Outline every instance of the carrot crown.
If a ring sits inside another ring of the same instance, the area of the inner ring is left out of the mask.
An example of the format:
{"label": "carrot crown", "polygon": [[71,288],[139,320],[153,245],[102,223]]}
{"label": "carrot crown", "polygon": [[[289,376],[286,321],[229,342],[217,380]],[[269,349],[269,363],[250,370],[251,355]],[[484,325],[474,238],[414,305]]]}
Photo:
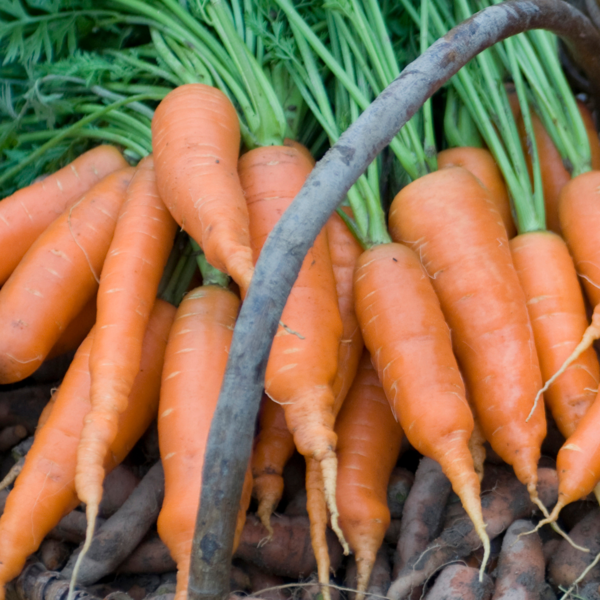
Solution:
{"label": "carrot crown", "polygon": [[[468,110],[481,135],[494,156],[503,174],[510,192],[519,231],[525,232],[545,229],[545,216],[541,178],[537,149],[533,136],[527,96],[520,63],[517,59],[514,39],[510,38],[481,53],[451,79],[450,83]],[[515,84],[527,135],[531,138],[530,148],[533,170],[533,186],[530,179],[517,128],[503,80],[508,72]],[[441,0],[433,0],[430,5],[429,35],[432,40],[445,34],[457,24],[449,6]],[[461,18],[469,18],[473,13],[467,0],[456,0],[455,7]],[[422,30],[422,18],[407,0],[402,0],[403,6]]]}

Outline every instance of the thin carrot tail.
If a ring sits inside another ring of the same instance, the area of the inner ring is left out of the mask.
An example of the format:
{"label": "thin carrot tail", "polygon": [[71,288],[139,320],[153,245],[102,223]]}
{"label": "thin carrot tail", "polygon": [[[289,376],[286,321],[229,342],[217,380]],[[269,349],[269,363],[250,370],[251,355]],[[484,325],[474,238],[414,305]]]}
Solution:
{"label": "thin carrot tail", "polygon": [[87,505],[99,505],[102,498],[105,473],[104,464],[107,453],[118,432],[119,411],[115,410],[97,409],[92,407],[90,413],[86,416],[77,453],[77,462],[75,480],[76,491],[79,499]]}
{"label": "thin carrot tail", "polygon": [[320,463],[323,480],[323,484],[325,499],[330,513],[331,527],[336,534],[343,548],[344,554],[347,555],[350,553],[350,548],[339,525],[339,512],[337,506],[336,494],[337,480],[337,458],[334,452],[321,459]]}
{"label": "thin carrot tail", "polygon": [[478,536],[482,542],[484,550],[484,554],[479,573],[479,581],[482,582],[491,551],[491,543],[486,530],[486,525],[483,519],[480,497],[478,493],[473,493],[470,489],[467,492],[459,495],[464,508],[472,522]]}
{"label": "thin carrot tail", "polygon": [[473,525],[476,532],[482,543],[484,550],[484,555],[478,580],[482,581],[490,554],[490,540],[486,530],[486,525],[483,519],[480,494],[480,482],[474,468],[473,461],[468,443],[463,432],[459,432],[447,439],[446,444],[447,450],[443,456],[436,457],[444,473],[450,481],[455,492],[460,499],[463,506]]}
{"label": "thin carrot tail", "polygon": [[553,513],[549,513],[546,507],[537,496],[537,490],[535,493],[535,497],[530,494],[532,502],[540,509],[545,518],[539,522],[535,529],[527,533],[534,533],[544,525],[549,524],[555,532],[561,536],[574,548],[580,551],[588,553],[591,550],[575,543],[572,539],[556,522],[560,511],[564,505],[559,499],[552,512]]}
{"label": "thin carrot tail", "polygon": [[98,515],[99,504],[87,504],[86,509],[87,526],[84,544],[75,564],[70,582],[67,600],[73,600],[77,579],[81,565],[92,543],[95,530],[96,519]]}
{"label": "thin carrot tail", "polygon": [[557,378],[565,372],[573,362],[579,358],[581,354],[591,347],[594,342],[600,338],[600,313],[596,307],[593,314],[592,322],[585,331],[581,341],[559,369],[544,385],[538,392],[535,398],[533,407],[526,420],[527,423],[533,414],[543,393],[547,391]]}
{"label": "thin carrot tail", "polygon": [[272,540],[273,530],[270,521],[271,517],[282,496],[284,483],[281,475],[269,473],[262,473],[254,479],[254,493],[258,500],[257,515],[268,532],[268,541]]}
{"label": "thin carrot tail", "polygon": [[315,459],[307,458],[306,484],[307,498],[307,509],[309,516],[312,548],[317,562],[318,579],[324,600],[331,600],[329,588],[330,562],[326,537],[327,517],[327,506],[325,500],[321,470]]}
{"label": "thin carrot tail", "polygon": [[355,559],[357,568],[356,592],[355,600],[364,600],[376,557],[372,552],[357,552]]}

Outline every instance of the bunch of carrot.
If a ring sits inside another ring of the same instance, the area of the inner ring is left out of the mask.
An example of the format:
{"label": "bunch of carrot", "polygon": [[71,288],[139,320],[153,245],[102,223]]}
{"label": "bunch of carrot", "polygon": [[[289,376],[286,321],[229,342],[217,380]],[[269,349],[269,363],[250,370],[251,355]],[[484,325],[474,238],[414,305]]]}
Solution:
{"label": "bunch of carrot", "polygon": [[[378,160],[348,193],[348,203],[327,224],[306,257],[284,311],[267,366],[264,400],[238,524],[239,533],[253,490],[266,534],[272,534],[271,516],[283,494],[283,468],[296,449],[306,458],[307,505],[320,582],[327,599],[330,567],[325,536],[328,518],[344,548],[357,556],[359,593],[364,593],[389,520],[384,494],[404,435],[416,450],[441,464],[484,546],[483,573],[490,547],[480,501],[485,441],[509,465],[551,522],[564,505],[589,493],[599,483],[600,467],[579,460],[584,446],[594,456],[599,366],[588,340],[600,336],[597,314],[590,330],[570,251],[586,281],[589,301],[596,306],[595,242],[580,233],[595,217],[593,195],[600,144],[582,122],[570,90],[550,84],[557,76],[550,40],[542,35],[512,41],[456,76],[446,126],[450,131],[457,97],[488,148],[453,148],[436,155],[431,104],[395,138],[390,147],[407,184],[393,200],[386,225],[380,190],[382,166]],[[119,142],[140,160],[134,169],[112,145],[90,150],[57,172],[0,201],[0,244],[12,251],[0,268],[0,384],[21,381],[57,352],[79,348],[49,418],[38,435],[0,523],[0,532],[13,532],[0,542],[3,583],[14,577],[45,534],[78,500],[87,504],[88,534],[82,557],[91,542],[104,479],[157,414],[167,489],[158,529],[179,567],[178,595],[186,595],[194,521],[198,506],[204,452],[237,314],[265,239],[311,172],[315,159],[298,138],[306,110],[331,143],[400,71],[382,8],[373,0],[358,0],[325,9],[322,21],[287,0],[276,0],[279,11],[265,11],[256,3],[253,22],[235,3],[212,2],[195,15],[174,0],[152,3],[118,0],[123,22],[144,17],[154,53],[120,53],[117,58],[164,85],[120,92],[98,85],[89,93],[113,103],[75,102],[77,117],[31,152],[40,155],[69,136]],[[569,358],[570,362],[543,396],[567,442],[559,454],[560,498],[551,516],[539,497],[537,465],[547,428],[541,389]],[[442,1],[424,0],[419,11],[406,2],[407,13],[420,25],[420,51],[453,23]],[[72,451],[59,453],[65,474],[55,475],[45,451],[56,431],[68,432]],[[41,494],[45,476],[62,482],[63,495],[31,509],[21,494]],[[15,532],[20,509],[39,515],[39,529],[20,545]],[[558,191],[549,157],[554,150],[561,164],[571,164],[573,180]],[[138,403],[146,403],[146,416],[133,427],[127,417]],[[506,71],[512,74],[517,91],[512,104],[502,85]],[[192,238],[184,253],[174,241],[178,226]],[[72,85],[78,77],[57,75],[46,83]],[[199,262],[203,285],[188,291]],[[472,12],[466,0],[456,1],[462,19]],[[16,176],[17,165],[0,174],[1,184]],[[569,357],[584,336],[587,346],[577,358]],[[533,98],[541,120],[530,114],[527,97]],[[557,269],[551,280],[539,276],[552,265]],[[562,122],[555,113],[563,104],[569,108]],[[127,127],[137,132],[137,141],[126,140]],[[481,81],[492,91],[483,103]],[[144,102],[162,100],[154,109]]]}

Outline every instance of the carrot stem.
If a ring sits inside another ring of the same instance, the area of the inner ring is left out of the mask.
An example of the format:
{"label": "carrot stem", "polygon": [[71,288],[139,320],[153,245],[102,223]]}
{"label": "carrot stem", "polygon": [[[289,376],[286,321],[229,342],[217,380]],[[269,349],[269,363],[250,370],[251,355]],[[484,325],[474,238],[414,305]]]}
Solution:
{"label": "carrot stem", "polygon": [[68,127],[55,134],[50,140],[30,153],[27,158],[23,160],[17,165],[0,175],[0,185],[21,171],[27,166],[32,163],[49,150],[54,147],[61,141],[81,129],[86,125],[95,121],[112,110],[126,105],[136,101],[161,99],[154,95],[148,94],[142,94],[129,97],[109,105],[95,113],[82,118],[74,124]]}
{"label": "carrot stem", "polygon": [[227,289],[230,279],[228,276],[209,264],[201,248],[194,240],[190,238],[190,241],[196,261],[202,275],[203,285],[217,285]]}
{"label": "carrot stem", "polygon": [[285,135],[286,121],[280,105],[263,71],[235,30],[231,17],[223,2],[212,0],[206,9],[209,17],[236,68],[236,72],[242,77],[257,117],[255,126],[250,126],[251,134],[254,139],[253,147],[281,144]]}
{"label": "carrot stem", "polygon": [[[423,104],[424,132],[424,144],[425,158],[431,171],[437,170],[437,163],[435,138],[433,126],[433,118],[431,98]],[[421,0],[421,19],[420,42],[420,54],[425,53],[428,47],[429,17],[429,0]]]}

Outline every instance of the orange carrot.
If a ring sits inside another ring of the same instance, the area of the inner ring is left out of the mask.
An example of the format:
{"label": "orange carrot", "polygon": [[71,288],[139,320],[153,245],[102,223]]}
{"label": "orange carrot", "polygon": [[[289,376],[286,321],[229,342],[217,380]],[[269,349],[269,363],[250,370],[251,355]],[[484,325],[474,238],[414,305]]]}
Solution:
{"label": "orange carrot", "polygon": [[[45,536],[63,516],[80,503],[74,487],[76,451],[85,417],[90,410],[89,393],[90,385],[89,356],[93,335],[93,330],[80,347],[55,398],[54,406],[45,425],[37,433],[32,447],[27,456],[24,467],[8,497],[5,509],[0,521],[0,598],[4,598],[4,585],[20,573],[28,556],[36,551]],[[157,299],[145,337],[141,367],[132,391],[128,408],[121,416],[119,433],[105,462],[106,471],[110,471],[122,461],[147,428],[156,414],[161,371],[167,336],[175,314],[174,306]]]}
{"label": "orange carrot", "polygon": [[600,503],[600,490],[598,486],[600,479],[600,447],[598,433],[598,429],[600,425],[600,403],[597,396],[595,401],[580,421],[576,429],[559,451],[557,457],[557,471],[559,478],[558,501],[548,519],[539,523],[555,521],[563,507],[584,497],[594,490],[597,498]]}
{"label": "orange carrot", "polygon": [[[600,187],[600,171],[591,171],[577,176],[564,186],[560,195],[559,209],[560,225],[589,299],[595,307],[591,324],[586,330],[579,344],[562,366],[545,385],[554,380],[558,383],[564,376],[560,374],[580,353],[588,351],[594,340],[600,338],[600,286],[600,273],[596,240],[597,236],[595,227],[600,224],[600,212],[597,201]],[[597,486],[600,476],[600,453],[597,432],[600,421],[600,404],[597,394],[594,402],[559,452],[557,458],[557,470],[559,477],[559,496],[558,501],[547,521],[554,521],[564,506],[585,496]],[[600,490],[596,487],[595,491],[600,501]]]}
{"label": "orange carrot", "polygon": [[208,262],[216,268],[228,274],[239,284],[243,295],[248,288],[253,272],[248,226],[248,214],[237,171],[240,137],[238,117],[234,107],[224,94],[215,88],[202,84],[187,84],[176,88],[165,97],[156,110],[152,123],[152,139],[158,190],[176,221],[202,247]]}
{"label": "orange carrot", "polygon": [[403,435],[401,427],[395,420],[378,376],[372,365],[369,353],[364,352],[357,374],[336,422],[336,432],[338,436],[337,454],[339,463],[337,497],[340,514],[340,525],[356,557],[357,571],[357,600],[362,600],[368,585],[375,559],[391,520],[387,500],[387,489],[390,476],[398,458]]}
{"label": "orange carrot", "polygon": [[175,236],[176,224],[158,195],[152,157],[148,156],[140,162],[130,183],[116,226],[114,236],[103,266],[97,300],[98,310],[96,331],[90,357],[91,386],[90,397],[92,408],[86,419],[77,454],[76,488],[79,499],[86,504],[88,523],[94,524],[102,495],[104,474],[103,462],[110,446],[117,434],[119,415],[128,407],[128,399],[140,365],[144,335],[160,282]]}
{"label": "orange carrot", "polygon": [[[468,446],[474,425],[473,417],[465,396],[465,388],[453,353],[449,330],[430,280],[414,252],[402,245],[390,243],[374,246],[361,255],[355,273],[356,310],[363,335],[389,403],[411,445],[419,452],[437,461],[452,484],[484,545],[485,551],[483,566],[487,561],[490,546],[483,521],[479,493],[479,483]],[[478,185],[473,176],[460,169]],[[498,220],[497,225],[503,230],[503,224]]]}
{"label": "orange carrot", "polygon": [[[266,371],[265,393],[284,407],[286,421],[300,453],[319,462],[324,476],[324,488],[334,530],[343,538],[337,524],[337,511],[335,499],[335,488],[337,461],[335,453],[336,437],[333,430],[334,420],[333,408],[335,401],[332,385],[336,374],[339,344],[343,329],[338,306],[335,283],[325,230],[319,235],[307,255],[283,312],[280,326],[274,340]],[[251,243],[256,261],[267,236],[301,187],[312,168],[305,155],[294,148],[272,146],[253,150],[241,157],[239,164],[240,179],[246,195],[250,217]]]}
{"label": "orange carrot", "polygon": [[[541,375],[523,292],[511,259],[507,236],[499,215],[485,190],[474,176],[460,167],[448,167],[412,182],[397,195],[390,210],[390,226],[392,237],[398,241],[404,241],[417,251],[430,278],[452,332],[453,345],[467,381],[485,435],[494,450],[507,463],[512,465],[519,480],[526,485],[533,501],[537,502],[537,466],[546,429],[543,407],[539,404],[530,419],[526,422],[541,384]],[[402,426],[410,441],[409,428]]]}
{"label": "orange carrot", "polygon": [[597,198],[600,181],[600,171],[592,171],[578,175],[563,188],[560,197],[559,210],[560,220],[564,235],[579,275],[583,278],[585,290],[594,308],[591,324],[586,329],[577,345],[562,364],[546,382],[540,392],[544,392],[552,384],[563,377],[563,373],[585,352],[589,349],[595,340],[600,339],[600,297],[598,255],[595,226],[600,223],[600,212],[597,207]]}
{"label": "orange carrot", "polygon": [[258,501],[257,515],[271,537],[273,533],[270,518],[281,498],[284,486],[283,475],[283,469],[295,451],[294,441],[286,423],[283,407],[264,395],[262,402],[258,422],[259,432],[254,444],[252,458],[253,491]]}
{"label": "orange carrot", "polygon": [[219,395],[240,301],[235,294],[219,286],[202,286],[190,292],[181,303],[169,336],[161,384],[158,425],[160,450],[165,473],[165,497],[158,521],[158,532],[178,566],[176,600],[186,599],[193,535],[202,484],[201,480],[204,457],[210,426]]}
{"label": "orange carrot", "polygon": [[[363,250],[338,214],[334,213],[326,224],[330,252],[336,285],[340,315],[342,319],[343,331],[338,353],[338,368],[332,388],[335,398],[333,413],[337,417],[355,377],[364,345],[354,306],[353,276],[357,261]],[[317,563],[319,582],[325,586],[329,581],[330,564],[326,537],[327,521],[327,510],[324,499],[325,490],[319,462],[311,458],[306,459],[306,469],[307,510],[310,518],[311,540]],[[344,211],[351,217],[351,210],[345,206]],[[323,587],[325,596],[329,595],[328,588]]]}
{"label": "orange carrot", "polygon": [[81,311],[67,326],[48,354],[45,360],[48,360],[77,349],[90,332],[95,323],[97,310],[95,294],[86,304]]}
{"label": "orange carrot", "polygon": [[[543,379],[548,380],[560,367],[578,344],[588,326],[583,298],[574,265],[564,242],[559,236],[551,232],[530,232],[516,237],[509,243],[516,271],[526,296],[528,310],[532,326]],[[549,387],[544,396],[560,431],[567,438],[574,432],[577,425],[594,400],[600,377],[600,367],[595,352],[590,348]]]}
{"label": "orange carrot", "polygon": [[[538,116],[533,111],[531,115],[534,134],[538,151],[541,171],[547,228],[556,233],[561,234],[561,229],[559,214],[559,197],[562,189],[570,181],[571,177],[564,165],[561,156]],[[583,103],[578,102],[578,106],[586,128],[590,145],[593,169],[600,169],[600,142],[590,113]],[[518,124],[523,146],[527,144],[526,135],[522,118],[520,116]],[[531,172],[531,159],[528,152],[524,152],[529,167]]]}
{"label": "orange carrot", "polygon": [[2,258],[0,262],[0,286],[5,282],[36,239],[46,228],[85,193],[107,175],[117,170],[127,167],[127,163],[119,151],[111,146],[100,146],[83,154],[63,168],[40,181],[18,191],[0,202],[0,245],[3,249]]}
{"label": "orange carrot", "polygon": [[[357,371],[364,345],[354,306],[353,279],[355,267],[359,257],[362,253],[363,249],[338,214],[334,213],[330,218],[326,225],[328,241],[336,287],[339,309],[343,325],[343,331],[338,354],[338,368],[333,385],[333,391],[335,396],[334,415],[338,414]],[[344,207],[345,212],[352,217],[350,208]]]}
{"label": "orange carrot", "polygon": [[[328,240],[337,292],[339,310],[343,325],[343,332],[338,355],[338,368],[332,388],[335,397],[334,416],[338,413],[354,378],[363,347],[362,337],[354,309],[353,286],[353,274],[357,258],[363,251],[340,217],[335,212],[327,223]],[[255,493],[259,501],[257,513],[271,535],[270,517],[283,492],[282,470],[294,452],[293,438],[285,424],[283,408],[270,400],[264,398],[259,421],[259,435],[255,443],[253,457],[253,469]],[[321,474],[313,474],[311,470],[320,467],[318,462],[308,459],[307,464],[307,492],[307,505],[313,532],[321,526],[323,543],[322,548],[326,549],[325,532],[327,521],[326,509],[322,507],[321,498],[312,498],[313,493],[322,496],[324,492]],[[301,151],[304,146],[295,142],[294,147]],[[324,566],[321,572],[328,573],[330,567]]]}
{"label": "orange carrot", "polygon": [[574,261],[577,272],[583,280],[583,285],[587,296],[594,307],[600,304],[600,246],[596,241],[597,237],[596,233],[600,227],[600,171],[592,171],[580,175],[569,182],[561,192],[559,204],[559,215],[562,234],[567,244]]}
{"label": "orange carrot", "polygon": [[135,169],[127,168],[107,176],[53,223],[36,241],[0,291],[0,383],[9,383],[21,380],[34,372],[43,361],[68,325],[96,292],[101,269],[112,238],[118,213],[125,196],[125,190]]}
{"label": "orange carrot", "polygon": [[458,147],[438,152],[438,169],[450,166],[461,166],[474,175],[489,192],[490,196],[502,218],[509,239],[516,235],[516,228],[512,216],[509,195],[502,174],[490,152],[481,148],[464,148]]}

